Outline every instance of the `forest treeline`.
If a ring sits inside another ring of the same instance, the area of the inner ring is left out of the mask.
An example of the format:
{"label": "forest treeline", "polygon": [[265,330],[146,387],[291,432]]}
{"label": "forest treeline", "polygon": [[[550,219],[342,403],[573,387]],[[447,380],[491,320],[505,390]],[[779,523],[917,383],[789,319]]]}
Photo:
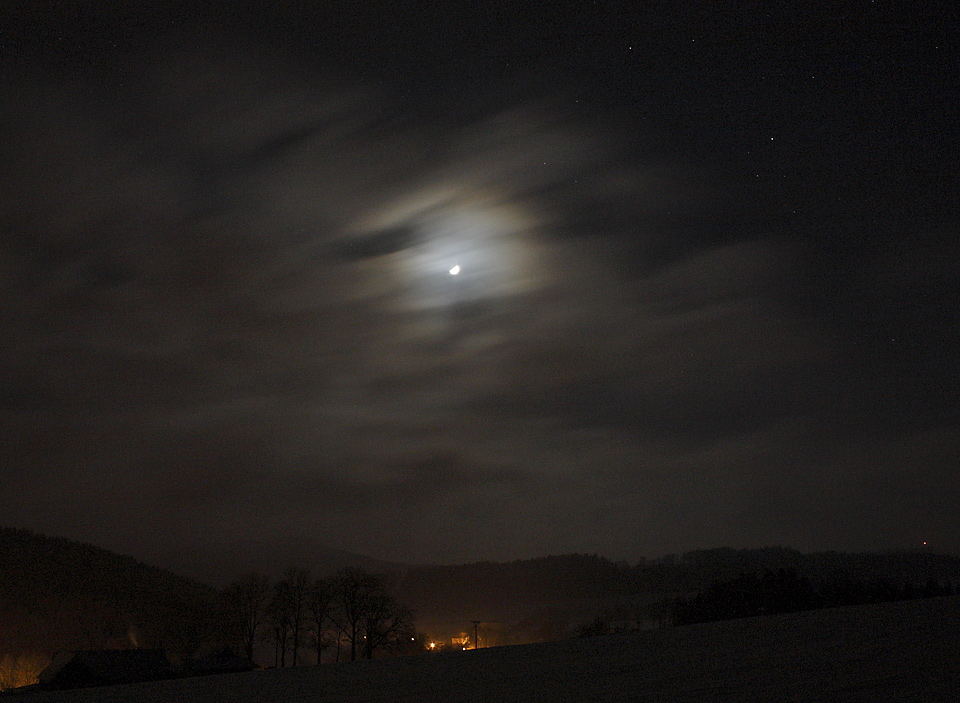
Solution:
{"label": "forest treeline", "polygon": [[763,574],[743,573],[732,579],[716,581],[692,597],[679,597],[669,603],[670,621],[676,625],[682,625],[726,620],[768,614],[789,613],[826,608],[874,603],[882,603],[954,595],[956,586],[949,580],[939,581],[930,576],[923,584],[895,581],[889,578],[880,577],[867,580],[847,579],[817,582],[799,574],[793,569],[766,570]]}

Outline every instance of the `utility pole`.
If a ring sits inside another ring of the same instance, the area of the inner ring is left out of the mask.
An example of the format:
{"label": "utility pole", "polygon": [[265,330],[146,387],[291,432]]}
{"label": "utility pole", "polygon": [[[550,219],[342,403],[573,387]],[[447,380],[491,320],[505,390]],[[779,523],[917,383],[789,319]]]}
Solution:
{"label": "utility pole", "polygon": [[475,637],[474,638],[474,649],[479,649],[478,628],[482,621],[476,620],[471,621],[474,626]]}

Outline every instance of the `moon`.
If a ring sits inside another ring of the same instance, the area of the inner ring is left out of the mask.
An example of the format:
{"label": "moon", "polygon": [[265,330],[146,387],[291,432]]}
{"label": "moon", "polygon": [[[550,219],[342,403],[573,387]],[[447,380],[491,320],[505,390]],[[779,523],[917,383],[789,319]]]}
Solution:
{"label": "moon", "polygon": [[460,273],[460,267],[459,265],[455,265],[454,267],[449,270],[450,275],[455,276]]}

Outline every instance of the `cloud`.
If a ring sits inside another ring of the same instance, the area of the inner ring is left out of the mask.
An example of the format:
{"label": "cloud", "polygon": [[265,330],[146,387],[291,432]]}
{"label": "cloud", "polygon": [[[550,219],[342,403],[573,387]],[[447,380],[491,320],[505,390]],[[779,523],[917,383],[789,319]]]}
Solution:
{"label": "cloud", "polygon": [[804,515],[890,502],[900,490],[913,511],[944,482],[911,484],[906,470],[883,484],[884,458],[874,470],[844,453],[890,431],[889,451],[914,466],[900,446],[934,447],[955,410],[951,336],[955,248],[942,244],[950,228],[929,231],[922,246],[880,233],[867,248],[864,222],[848,240],[809,226],[800,214],[770,216],[784,201],[757,203],[757,190],[736,179],[742,164],[688,152],[732,132],[714,153],[728,155],[746,139],[741,122],[657,129],[685,116],[678,102],[661,114],[651,106],[665,94],[625,88],[592,85],[578,68],[576,86],[556,86],[525,64],[509,74],[509,88],[451,92],[419,80],[383,81],[370,61],[351,73],[295,41],[285,47],[234,37],[197,42],[179,31],[88,70],[90,57],[4,64],[1,119],[18,136],[3,153],[0,205],[6,231],[0,246],[0,412],[9,431],[3,444],[16,488],[2,505],[23,522],[92,539],[116,529],[131,545],[167,528],[180,536],[300,533],[349,549],[406,559],[454,559],[598,549],[628,555],[722,542],[829,540]]}

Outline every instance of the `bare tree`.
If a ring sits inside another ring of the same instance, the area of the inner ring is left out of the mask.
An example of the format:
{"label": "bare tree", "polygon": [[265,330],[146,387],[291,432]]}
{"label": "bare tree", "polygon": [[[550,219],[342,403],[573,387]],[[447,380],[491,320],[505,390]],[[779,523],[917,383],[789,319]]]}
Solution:
{"label": "bare tree", "polygon": [[221,599],[226,627],[233,637],[237,638],[246,657],[252,660],[254,647],[259,632],[263,625],[265,606],[270,595],[270,581],[266,575],[253,572],[229,584],[221,594]]}
{"label": "bare tree", "polygon": [[270,629],[269,635],[273,640],[275,648],[275,666],[284,667],[286,663],[286,654],[291,632],[292,620],[292,603],[291,584],[286,580],[281,580],[274,585],[271,597],[266,608],[267,619]]}
{"label": "bare tree", "polygon": [[310,590],[308,598],[308,609],[311,628],[314,638],[313,644],[317,654],[317,662],[319,665],[321,653],[330,643],[324,638],[332,610],[335,591],[335,583],[333,579],[322,579],[314,582]]}
{"label": "bare tree", "polygon": [[334,606],[331,611],[330,619],[338,630],[350,643],[351,660],[356,660],[360,645],[365,658],[372,658],[377,650],[386,648],[392,649],[405,638],[409,640],[414,633],[412,612],[398,603],[387,591],[385,584],[381,579],[358,568],[349,568],[340,571],[335,579]]}
{"label": "bare tree", "polygon": [[383,648],[390,650],[395,650],[405,643],[415,638],[413,612],[401,605],[387,593],[382,582],[370,596],[364,620],[365,648],[365,657],[371,660],[377,650]]}
{"label": "bare tree", "polygon": [[339,571],[336,580],[335,602],[337,607],[333,610],[333,622],[350,642],[351,662],[357,659],[357,646],[363,634],[363,625],[369,606],[370,597],[378,585],[378,580],[361,569],[349,567]]}
{"label": "bare tree", "polygon": [[307,619],[309,602],[310,580],[310,570],[292,569],[286,570],[284,580],[287,584],[286,595],[289,600],[288,607],[289,611],[292,652],[292,665],[297,667],[299,651],[304,633],[307,626]]}

